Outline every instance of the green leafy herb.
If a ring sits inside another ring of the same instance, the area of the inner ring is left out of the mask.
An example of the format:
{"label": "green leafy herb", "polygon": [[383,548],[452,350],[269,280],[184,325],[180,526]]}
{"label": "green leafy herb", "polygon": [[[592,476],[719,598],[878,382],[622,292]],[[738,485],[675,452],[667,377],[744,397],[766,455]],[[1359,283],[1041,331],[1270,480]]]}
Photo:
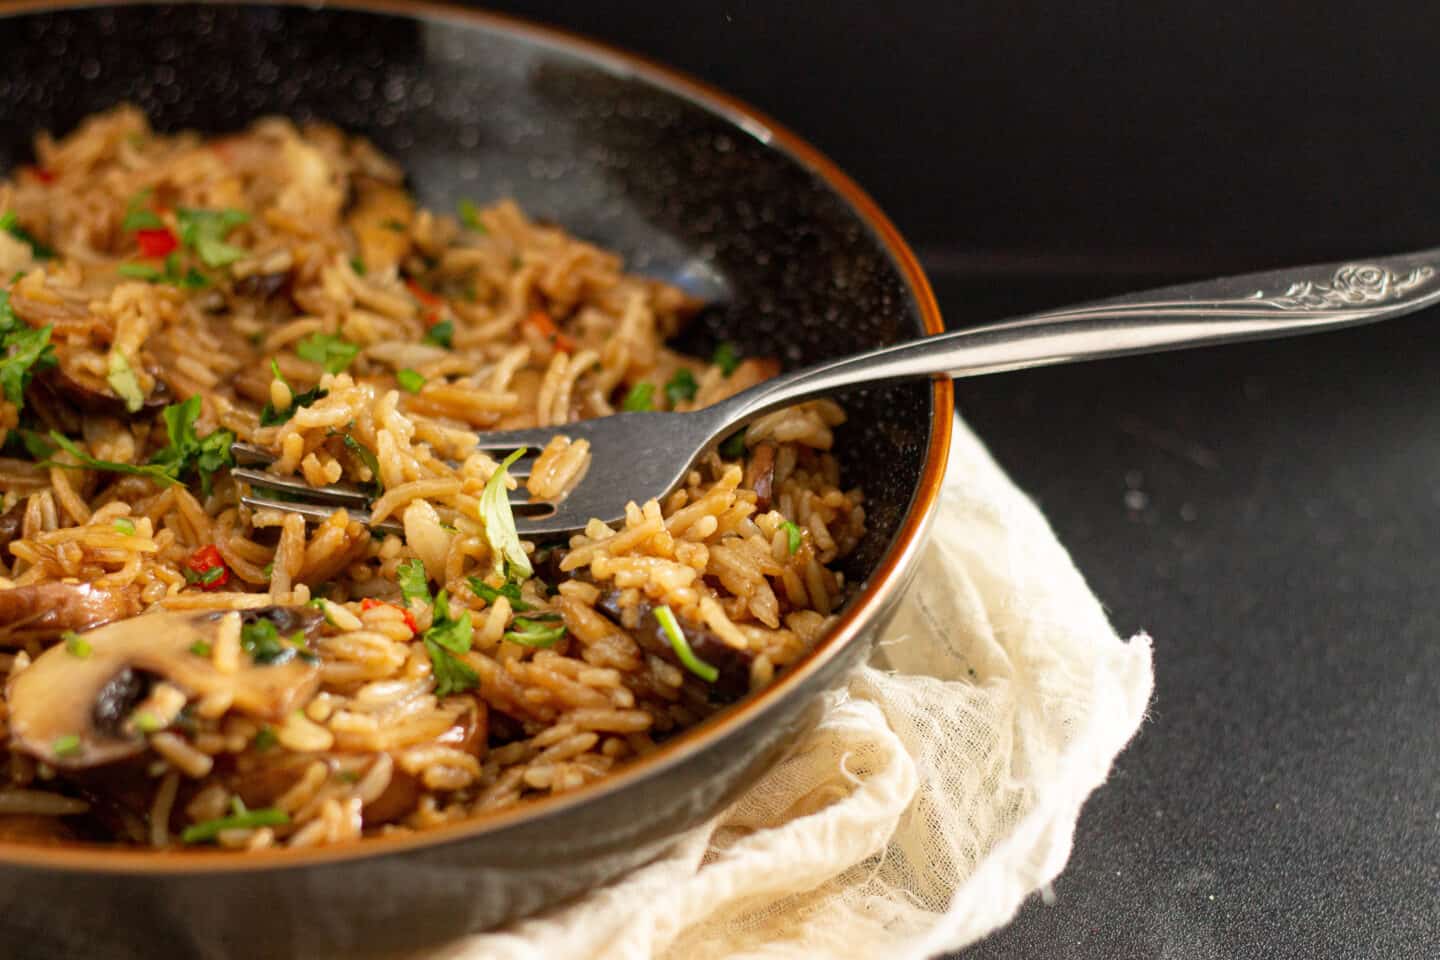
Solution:
{"label": "green leafy herb", "polygon": [[432,603],[429,589],[428,576],[422,562],[413,558],[400,564],[397,569],[397,579],[406,605],[417,600],[427,604]]}
{"label": "green leafy herb", "polygon": [[452,320],[445,319],[430,326],[422,338],[424,342],[450,349],[453,345],[454,325]]}
{"label": "green leafy herb", "polygon": [[263,752],[275,746],[278,741],[276,734],[271,727],[263,724],[257,732],[253,740],[253,747],[258,752]]}
{"label": "green leafy herb", "polygon": [[52,744],[52,750],[55,755],[61,757],[73,757],[79,755],[82,751],[80,737],[76,734],[66,734],[56,738]]}
{"label": "green leafy herb", "polygon": [[282,662],[290,657],[294,651],[282,642],[275,624],[267,619],[259,619],[243,626],[241,632],[241,647],[258,664],[271,664]]}
{"label": "green leafy herb", "polygon": [[55,251],[37,239],[18,222],[18,218],[14,211],[9,211],[0,216],[0,229],[29,245],[34,256],[39,259],[54,259]]}
{"label": "green leafy herb", "polygon": [[71,468],[83,468],[146,477],[165,485],[173,485],[179,481],[167,466],[152,464],[129,464],[103,460],[94,457],[82,450],[71,440],[53,429],[49,436],[59,449],[71,454],[79,464],[68,464],[50,460],[43,461],[41,465]]}
{"label": "green leafy herb", "polygon": [[163,728],[159,717],[151,711],[143,710],[133,714],[131,720],[136,730],[145,734],[149,734],[157,732]]}
{"label": "green leafy herb", "polygon": [[426,382],[426,378],[413,369],[405,368],[397,371],[396,378],[400,387],[407,392],[414,394],[419,392]]}
{"label": "green leafy herb", "polygon": [[195,394],[179,404],[168,405],[161,413],[166,427],[169,445],[151,457],[150,463],[164,467],[177,481],[193,470],[199,477],[203,493],[208,496],[211,491],[213,475],[221,470],[235,464],[230,448],[235,439],[234,432],[221,427],[202,438],[195,433],[195,422],[201,410],[201,398]]}
{"label": "green leafy herb", "polygon": [[296,346],[296,354],[303,359],[322,365],[327,372],[337,374],[345,370],[353,361],[361,349],[358,344],[352,343],[335,334],[316,332],[298,342]]}
{"label": "green leafy herb", "polygon": [[117,348],[112,348],[109,356],[107,382],[119,397],[124,400],[127,412],[136,413],[143,407],[145,396],[134,371],[124,353]]}
{"label": "green leafy herb", "polygon": [[516,617],[512,620],[511,628],[504,633],[503,638],[531,648],[547,648],[552,646],[566,634],[566,628],[563,622],[554,623],[562,618],[555,614],[538,614],[531,617]]}
{"label": "green leafy herb", "polygon": [[366,264],[362,257],[357,256],[350,259],[350,265],[353,271],[357,276],[364,277],[368,272]]}
{"label": "green leafy herb", "polygon": [[678,369],[665,386],[665,393],[672,407],[682,402],[692,400],[697,393],[698,385],[692,373],[687,368]]}
{"label": "green leafy herb", "polygon": [[331,430],[327,435],[340,437],[344,446],[352,452],[370,471],[372,477],[370,485],[377,496],[383,489],[383,484],[380,477],[380,468],[378,458],[375,453],[350,434]]}
{"label": "green leafy herb", "polygon": [[54,349],[50,343],[51,325],[36,329],[26,326],[15,314],[10,304],[9,291],[0,290],[0,387],[4,397],[19,410],[24,407],[24,393],[35,372],[57,364]]}
{"label": "green leafy herb", "polygon": [[653,411],[653,403],[654,385],[647,382],[642,382],[634,385],[627,393],[622,402],[622,410],[629,412]]}
{"label": "green leafy herb", "polygon": [[740,363],[740,356],[734,342],[724,341],[718,345],[711,359],[712,364],[720,368],[725,377],[729,377],[738,367]]}
{"label": "green leafy herb", "polygon": [[446,591],[441,590],[434,599],[432,625],[423,635],[423,642],[432,664],[432,670],[436,680],[436,696],[442,698],[479,686],[479,679],[475,671],[454,655],[470,650],[473,632],[469,610],[456,619],[451,618]]}
{"label": "green leafy herb", "polygon": [[132,196],[127,203],[126,213],[122,222],[122,229],[127,232],[133,232],[141,230],[161,229],[165,226],[159,215],[147,206],[154,191],[146,188]]}
{"label": "green leafy herb", "polygon": [[208,642],[202,641],[198,641],[192,644],[188,651],[195,655],[208,658],[212,653],[212,647]]}
{"label": "green leafy herb", "polygon": [[150,264],[136,263],[123,263],[116,268],[116,272],[123,277],[145,281],[153,283],[158,282],[164,278],[164,274],[161,269]]}
{"label": "green leafy herb", "polygon": [[224,267],[248,255],[244,249],[226,243],[225,239],[233,229],[249,221],[250,216],[242,211],[232,209],[210,210],[187,208],[178,208],[175,213],[181,242],[195,251],[203,263],[210,267]]}
{"label": "green leafy herb", "polygon": [[74,631],[65,631],[62,635],[67,653],[79,659],[87,659],[93,654],[93,648],[89,641]]}
{"label": "green leafy herb", "polygon": [[[328,395],[328,391],[317,386],[298,394],[293,392],[290,406],[284,411],[276,411],[272,403],[267,401],[261,410],[260,419],[261,426],[272,426],[287,422],[298,409],[309,406]],[[288,382],[281,372],[276,360],[272,358],[270,364],[274,378],[289,386]]]}
{"label": "green leafy herb", "polygon": [[337,775],[342,782],[349,783],[355,783],[359,781],[360,777],[360,773],[355,770],[342,770]]}
{"label": "green leafy herb", "polygon": [[675,654],[685,668],[708,683],[714,683],[719,677],[718,669],[695,655],[669,606],[661,605],[652,612],[668,639]]}
{"label": "green leafy herb", "polygon": [[252,829],[267,826],[287,825],[290,821],[289,815],[283,810],[276,808],[262,808],[248,811],[238,796],[232,799],[232,816],[203,821],[185,828],[181,835],[182,841],[187,844],[203,843],[215,840],[222,831],[234,829]]}
{"label": "green leafy herb", "polygon": [[463,225],[468,229],[476,233],[485,234],[488,230],[480,219],[480,211],[476,204],[468,199],[461,199],[458,205],[458,214]]}
{"label": "green leafy herb", "polygon": [[183,271],[179,255],[173,252],[164,259],[164,269],[146,263],[125,263],[115,268],[118,274],[127,278],[141,280],[151,283],[165,283],[185,289],[202,289],[210,286],[210,280],[193,267]]}
{"label": "green leafy herb", "polygon": [[746,430],[742,429],[737,431],[725,440],[719,447],[719,452],[725,459],[738,459],[743,457],[746,451],[745,438]]}
{"label": "green leafy herb", "polygon": [[226,575],[226,568],[222,566],[216,566],[206,569],[202,572],[187,568],[182,572],[188,584],[198,584],[204,586],[209,586],[213,585]]}
{"label": "green leafy herb", "polygon": [[468,583],[474,593],[490,605],[494,604],[496,600],[503,596],[509,601],[511,609],[516,612],[525,612],[533,609],[531,605],[522,599],[520,585],[512,581],[505,584],[499,588],[492,587],[479,578],[472,576],[468,578]]}
{"label": "green leafy herb", "polygon": [[135,524],[130,519],[121,517],[113,520],[113,527],[122,534],[128,536],[133,536],[136,532]]}
{"label": "green leafy herb", "polygon": [[523,580],[533,576],[533,568],[521,544],[508,500],[506,481],[508,468],[526,452],[525,447],[515,451],[503,461],[489,479],[480,497],[479,512],[492,552],[495,573],[510,579]]}
{"label": "green leafy herb", "polygon": [[790,555],[794,555],[799,549],[802,544],[802,531],[796,524],[790,521],[785,521],[780,528],[786,532],[788,551]]}

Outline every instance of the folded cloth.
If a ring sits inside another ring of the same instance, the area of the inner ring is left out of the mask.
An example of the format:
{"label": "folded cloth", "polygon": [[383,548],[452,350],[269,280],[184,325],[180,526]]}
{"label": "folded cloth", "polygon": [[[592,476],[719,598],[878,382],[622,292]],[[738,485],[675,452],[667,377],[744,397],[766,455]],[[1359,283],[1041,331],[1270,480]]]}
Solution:
{"label": "folded cloth", "polygon": [[1065,866],[1081,806],[1141,724],[1153,683],[1150,639],[1144,633],[1122,642],[1036,507],[1008,480],[971,431],[958,420],[940,510],[913,583],[871,661],[831,696],[819,726],[729,810],[681,840],[667,857],[545,915],[456,942],[430,955],[451,958],[675,958],[925,958],[970,944],[1009,921],[1027,896],[1051,882]]}

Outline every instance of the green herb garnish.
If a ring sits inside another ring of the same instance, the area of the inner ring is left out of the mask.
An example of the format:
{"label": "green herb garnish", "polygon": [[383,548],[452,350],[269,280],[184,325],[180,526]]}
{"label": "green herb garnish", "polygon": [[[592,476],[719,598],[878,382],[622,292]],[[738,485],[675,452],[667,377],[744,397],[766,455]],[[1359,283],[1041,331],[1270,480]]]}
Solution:
{"label": "green herb garnish", "polygon": [[268,826],[284,825],[290,823],[290,816],[284,811],[277,808],[262,808],[248,811],[237,795],[232,801],[232,816],[203,821],[185,828],[181,835],[182,842],[190,844],[214,841],[222,831],[234,829],[250,829]]}
{"label": "green herb garnish", "polygon": [[122,263],[116,269],[117,274],[123,277],[145,281],[153,283],[160,281],[164,276],[163,271],[159,268],[149,264],[137,263]]}
{"label": "green herb garnish", "polygon": [[353,271],[357,276],[364,277],[368,271],[365,261],[360,256],[355,256],[350,259],[350,265]]}
{"label": "green herb garnish", "polygon": [[162,412],[170,445],[155,453],[146,464],[137,465],[100,460],[83,451],[72,441],[57,431],[50,431],[50,440],[80,461],[80,465],[45,463],[70,468],[85,468],[148,477],[164,485],[173,485],[191,473],[198,476],[204,495],[210,495],[214,474],[234,463],[230,448],[236,437],[231,430],[220,428],[202,438],[196,434],[194,424],[201,408],[201,399],[197,394],[180,403],[167,406]]}
{"label": "green herb garnish", "polygon": [[627,393],[622,402],[622,410],[629,412],[639,412],[653,410],[653,403],[654,385],[647,382],[636,383]]}
{"label": "green herb garnish", "polygon": [[665,385],[665,393],[672,407],[682,402],[692,400],[697,393],[698,385],[692,373],[688,369],[680,368]]}
{"label": "green herb garnish", "polygon": [[122,224],[122,229],[126,232],[134,232],[142,230],[161,229],[165,226],[159,215],[147,206],[153,193],[152,189],[145,189],[132,196],[127,203],[126,211]]}
{"label": "green herb garnish", "polygon": [[451,619],[446,591],[442,590],[434,598],[432,626],[424,633],[423,642],[432,664],[432,668],[436,681],[436,697],[442,698],[479,686],[478,674],[454,655],[469,651],[473,636],[473,630],[469,611],[464,612],[458,619]]}
{"label": "green herb garnish", "polygon": [[463,225],[468,229],[476,233],[485,234],[488,230],[480,219],[480,211],[476,204],[468,199],[461,199],[458,205],[458,215]]}
{"label": "green herb garnish", "polygon": [[181,242],[195,251],[203,263],[210,267],[224,267],[248,255],[244,249],[226,243],[225,239],[232,230],[250,220],[249,214],[236,209],[210,210],[187,208],[178,208],[175,213]]}
{"label": "green herb garnish", "polygon": [[332,430],[326,435],[340,437],[344,446],[348,449],[370,470],[372,478],[369,484],[376,495],[383,491],[378,458],[374,452],[350,434]]}
{"label": "green herb garnish", "polygon": [[725,459],[740,459],[746,454],[745,429],[737,431],[725,440],[719,447],[719,452]]}
{"label": "green herb garnish", "polygon": [[58,757],[72,757],[81,754],[81,740],[77,734],[66,734],[56,738],[52,743],[52,752]]}
{"label": "green herb garnish", "polygon": [[188,648],[189,652],[197,656],[208,658],[212,655],[212,647],[208,642],[202,641],[197,641]]}
{"label": "green herb garnish", "polygon": [[729,341],[724,341],[718,345],[712,356],[711,363],[720,368],[725,377],[729,377],[738,367],[740,363],[740,357],[736,345]]}
{"label": "green herb garnish", "polygon": [[522,599],[520,585],[512,581],[508,582],[499,588],[492,587],[476,576],[470,576],[467,581],[472,591],[489,605],[493,605],[502,596],[509,600],[511,609],[516,612],[524,612],[533,609],[531,605]]}
{"label": "green herb garnish", "polygon": [[250,623],[244,624],[241,631],[241,647],[258,664],[271,664],[283,662],[295,652],[283,642],[274,623],[267,619],[259,619]]}
{"label": "green herb garnish", "polygon": [[[287,422],[298,409],[309,406],[329,395],[328,391],[317,386],[298,394],[292,390],[292,400],[290,406],[284,411],[276,411],[272,403],[267,401],[261,410],[260,419],[260,426],[272,426]],[[289,387],[289,383],[281,372],[275,359],[270,361],[273,376]]]}
{"label": "green herb garnish", "polygon": [[445,319],[430,326],[422,338],[424,342],[450,349],[453,343],[454,327],[453,320]]}
{"label": "green herb garnish", "polygon": [[253,740],[253,748],[258,752],[264,752],[273,747],[278,741],[276,734],[270,726],[264,724],[257,732]]}
{"label": "green herb garnish", "polygon": [[422,562],[415,557],[400,564],[397,568],[396,578],[406,605],[417,600],[427,604],[432,603],[429,589],[428,576]]}
{"label": "green herb garnish", "polygon": [[130,519],[121,517],[114,520],[113,525],[114,529],[126,536],[133,536],[136,532],[135,524]]}
{"label": "green herb garnish", "polygon": [[506,457],[489,479],[480,497],[479,512],[492,552],[495,573],[508,579],[523,580],[533,576],[533,569],[520,541],[509,502],[506,481],[508,468],[527,451],[524,447]]}
{"label": "green herb garnish", "polygon": [[413,369],[405,368],[397,371],[396,378],[400,387],[407,392],[413,394],[418,393],[426,382],[426,378]]}
{"label": "green herb garnish", "polygon": [[145,396],[133,369],[124,353],[113,347],[109,355],[107,382],[119,397],[124,400],[127,411],[131,413],[138,412],[144,405]]}
{"label": "green herb garnish", "polygon": [[150,710],[138,711],[132,716],[131,720],[136,730],[145,734],[149,734],[157,732],[163,728],[158,716]]}
{"label": "green herb garnish", "polygon": [[53,259],[56,253],[53,249],[36,238],[18,222],[18,218],[14,211],[9,211],[0,216],[0,229],[6,232],[30,246],[35,257],[39,259]]}
{"label": "green herb garnish", "polygon": [[67,653],[79,659],[87,659],[93,654],[93,648],[89,641],[75,631],[65,631],[62,636]]}
{"label": "green herb garnish", "polygon": [[295,349],[296,354],[303,359],[322,365],[328,373],[337,374],[345,370],[353,361],[359,352],[360,346],[334,334],[316,332],[298,342]]}
{"label": "green herb garnish", "polygon": [[787,538],[788,553],[793,556],[799,549],[802,544],[802,532],[798,525],[790,521],[786,521],[781,524],[781,529],[785,531]]}
{"label": "green herb garnish", "polygon": [[690,646],[673,613],[668,605],[661,605],[653,609],[654,615],[668,639],[675,654],[685,668],[708,683],[714,683],[719,675],[717,668],[696,656]]}
{"label": "green herb garnish", "polygon": [[36,329],[29,327],[19,320],[10,304],[10,293],[0,289],[0,390],[5,398],[19,410],[24,407],[24,393],[36,372],[55,365],[57,361],[53,347],[50,343],[51,325]]}
{"label": "green herb garnish", "polygon": [[511,623],[511,628],[503,634],[504,639],[532,648],[547,648],[552,646],[566,634],[566,628],[561,619],[558,614],[537,614],[530,617],[515,617]]}

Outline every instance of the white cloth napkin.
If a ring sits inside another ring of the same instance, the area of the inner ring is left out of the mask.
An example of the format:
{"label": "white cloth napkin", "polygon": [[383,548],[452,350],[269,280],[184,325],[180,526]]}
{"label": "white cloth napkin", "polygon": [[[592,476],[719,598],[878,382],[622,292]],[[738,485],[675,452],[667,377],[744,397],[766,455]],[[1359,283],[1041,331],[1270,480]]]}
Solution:
{"label": "white cloth napkin", "polygon": [[1150,639],[1142,634],[1122,642],[1036,507],[1007,479],[971,431],[958,421],[941,507],[917,577],[872,661],[832,696],[820,726],[735,805],[682,840],[668,857],[560,909],[499,931],[465,938],[431,955],[448,958],[571,958],[701,960],[708,958],[925,958],[972,943],[1010,920],[1026,897],[1058,876],[1067,859],[1081,806],[1141,724],[1153,683]]}

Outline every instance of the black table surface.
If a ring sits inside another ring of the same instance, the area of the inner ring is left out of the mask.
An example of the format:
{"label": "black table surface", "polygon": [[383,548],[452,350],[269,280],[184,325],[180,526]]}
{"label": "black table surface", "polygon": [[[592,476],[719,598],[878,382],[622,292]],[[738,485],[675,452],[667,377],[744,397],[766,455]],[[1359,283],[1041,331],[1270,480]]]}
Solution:
{"label": "black table surface", "polygon": [[[1148,721],[1084,811],[1052,906],[1033,898],[1010,925],[964,953],[971,958],[1088,957],[1432,957],[1440,955],[1440,609],[1432,580],[1440,563],[1440,340],[1433,311],[1383,326],[1318,337],[1019,373],[960,383],[959,407],[1019,484],[1037,499],[1122,632],[1152,632],[1158,685]],[[613,4],[539,0],[498,5],[668,60],[752,101],[824,148],[877,196],[920,251],[952,327],[1171,280],[1435,244],[1440,216],[1440,84],[1433,81],[1440,18],[1421,2],[1361,8],[1331,0],[1253,5],[996,2]]]}

